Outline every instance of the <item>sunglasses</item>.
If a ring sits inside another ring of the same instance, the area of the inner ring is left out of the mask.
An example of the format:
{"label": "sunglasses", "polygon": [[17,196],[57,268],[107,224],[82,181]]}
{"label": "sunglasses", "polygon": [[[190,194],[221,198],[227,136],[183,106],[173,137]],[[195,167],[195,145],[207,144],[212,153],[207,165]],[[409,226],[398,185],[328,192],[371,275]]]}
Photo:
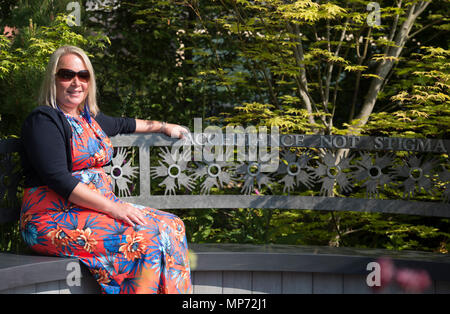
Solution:
{"label": "sunglasses", "polygon": [[82,70],[78,72],[72,71],[74,70],[64,69],[60,69],[55,75],[63,81],[68,81],[72,80],[76,75],[80,81],[83,82],[88,82],[90,78],[90,74],[88,70]]}

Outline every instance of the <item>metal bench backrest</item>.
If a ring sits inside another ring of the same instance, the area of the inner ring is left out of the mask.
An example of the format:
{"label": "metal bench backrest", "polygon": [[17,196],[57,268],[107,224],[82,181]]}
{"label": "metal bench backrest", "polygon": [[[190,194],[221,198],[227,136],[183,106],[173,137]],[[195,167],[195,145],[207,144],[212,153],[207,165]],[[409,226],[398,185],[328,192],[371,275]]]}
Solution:
{"label": "metal bench backrest", "polygon": [[[113,160],[105,169],[111,176],[117,195],[123,200],[160,209],[191,208],[268,208],[374,212],[444,217],[450,217],[450,179],[448,157],[450,140],[402,138],[289,134],[277,137],[276,141],[268,135],[266,142],[247,134],[217,137],[203,133],[191,134],[189,143],[197,146],[180,146],[180,141],[160,134],[137,134],[117,136],[111,139],[116,150]],[[19,213],[22,176],[19,163],[20,139],[0,140],[0,223],[17,220]],[[258,159],[267,152],[264,144],[277,144],[267,148],[278,157],[276,169]],[[221,160],[218,156],[226,156],[231,158]],[[210,140],[219,137],[220,141]]]}

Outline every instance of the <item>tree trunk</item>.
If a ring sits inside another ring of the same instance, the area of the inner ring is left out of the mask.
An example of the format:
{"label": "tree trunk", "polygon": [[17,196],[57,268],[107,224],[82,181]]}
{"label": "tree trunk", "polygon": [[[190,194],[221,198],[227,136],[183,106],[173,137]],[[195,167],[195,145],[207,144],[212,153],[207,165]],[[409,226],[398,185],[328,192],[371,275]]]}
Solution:
{"label": "tree trunk", "polygon": [[298,37],[298,41],[297,46],[293,49],[297,64],[300,68],[299,74],[297,78],[297,81],[299,94],[305,105],[305,107],[308,113],[308,119],[311,124],[315,124],[314,116],[312,115],[313,111],[311,100],[307,92],[307,83],[306,72],[304,68],[305,67],[304,63],[304,55],[302,43],[300,36],[300,33],[298,25],[294,25],[295,31],[292,27],[288,22],[287,27],[289,32],[296,35]]}
{"label": "tree trunk", "polygon": [[409,33],[418,17],[424,10],[428,6],[430,2],[423,1],[418,4],[412,5],[409,11],[406,19],[395,37],[395,46],[389,48],[384,59],[378,66],[375,74],[380,78],[373,78],[368,91],[365,97],[362,108],[356,118],[358,121],[356,130],[357,130],[364,126],[367,122],[371,113],[373,112],[377,97],[386,78],[400,54],[408,38]]}

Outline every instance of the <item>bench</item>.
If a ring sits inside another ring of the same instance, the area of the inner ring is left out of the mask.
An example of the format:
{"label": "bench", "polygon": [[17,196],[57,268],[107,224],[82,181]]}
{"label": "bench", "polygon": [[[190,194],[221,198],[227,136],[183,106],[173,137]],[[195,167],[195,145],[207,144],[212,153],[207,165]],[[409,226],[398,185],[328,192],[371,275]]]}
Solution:
{"label": "bench", "polygon": [[[272,155],[281,157],[278,168],[272,169],[268,160],[264,163],[251,157],[253,149],[267,143],[258,138],[255,143],[237,135],[229,142],[216,142],[217,135],[202,133],[199,138],[195,133],[181,147],[179,141],[159,134],[122,135],[111,138],[116,152],[111,164],[104,168],[113,178],[117,195],[123,200],[164,210],[187,208],[231,208],[298,209],[373,212],[450,218],[448,170],[441,165],[448,165],[448,159],[442,160],[442,154],[448,152],[450,140],[437,140],[288,134],[268,139],[281,148],[281,153]],[[269,244],[263,245],[212,243],[189,243],[194,293],[372,293],[366,282],[369,271],[366,266],[381,257],[390,257],[397,267],[406,267],[427,270],[432,280],[428,293],[450,293],[450,255],[427,252]],[[30,252],[16,254],[0,252],[0,293],[98,293],[99,289],[89,272],[76,259],[68,258],[37,256]],[[18,221],[20,204],[21,175],[18,154],[20,147],[20,139],[0,140],[0,224]],[[439,191],[443,196],[441,201],[425,201],[411,200],[416,190],[430,176],[439,181]],[[219,155],[223,144],[239,149],[240,142],[245,148],[241,152],[252,160],[233,162],[217,160],[210,157]],[[403,199],[380,199],[377,195],[388,182],[398,182],[405,193]],[[259,190],[276,182],[284,191],[277,195],[260,195]],[[348,196],[352,187],[366,192],[366,197],[359,198]],[[314,193],[296,193],[302,184],[315,191]],[[399,287],[391,286],[384,292],[393,293],[404,293]],[[182,151],[189,153],[188,162],[179,161]],[[341,197],[332,197],[332,187],[341,190]],[[406,153],[402,158],[394,157],[396,151]],[[152,194],[152,187],[159,186],[159,193]],[[301,155],[293,153],[295,149],[304,151]],[[195,188],[200,192],[195,195],[189,192]],[[417,161],[417,154],[427,158]]]}

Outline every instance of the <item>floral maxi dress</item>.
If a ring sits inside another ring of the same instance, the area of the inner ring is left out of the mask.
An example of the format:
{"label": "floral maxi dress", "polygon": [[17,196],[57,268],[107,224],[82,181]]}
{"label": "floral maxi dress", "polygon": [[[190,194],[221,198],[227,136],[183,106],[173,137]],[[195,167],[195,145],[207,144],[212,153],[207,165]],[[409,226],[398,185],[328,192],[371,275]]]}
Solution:
{"label": "floral maxi dress", "polygon": [[[76,257],[87,266],[101,287],[102,293],[192,293],[187,245],[184,224],[178,217],[172,214],[136,204],[130,204],[144,211],[147,225],[134,227],[100,212],[78,206],[68,201],[46,186],[25,189],[21,211],[20,223],[22,236],[27,244],[37,253],[46,255],[70,257]],[[72,147],[73,175],[94,190],[115,202],[123,202],[114,195],[111,178],[105,172],[102,167],[111,160],[113,152],[112,144],[95,120],[85,115],[74,117],[66,115],[72,129]]]}

